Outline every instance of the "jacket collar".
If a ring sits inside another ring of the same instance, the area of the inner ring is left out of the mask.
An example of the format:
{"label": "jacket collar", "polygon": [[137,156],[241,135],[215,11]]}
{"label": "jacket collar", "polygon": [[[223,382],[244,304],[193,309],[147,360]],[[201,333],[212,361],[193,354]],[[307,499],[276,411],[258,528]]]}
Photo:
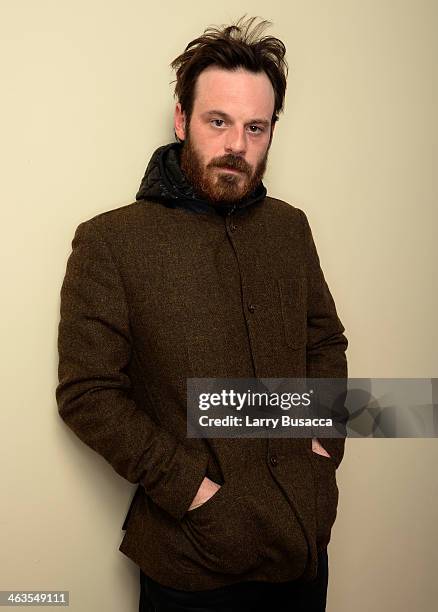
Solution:
{"label": "jacket collar", "polygon": [[234,209],[247,207],[266,198],[267,191],[261,180],[253,193],[244,200],[236,203],[224,202],[215,203],[198,197],[192,186],[187,180],[180,167],[180,155],[183,145],[177,141],[157,148],[150,159],[136,196],[136,200],[156,200],[170,207],[182,206],[196,212],[217,212],[221,214],[226,214]]}

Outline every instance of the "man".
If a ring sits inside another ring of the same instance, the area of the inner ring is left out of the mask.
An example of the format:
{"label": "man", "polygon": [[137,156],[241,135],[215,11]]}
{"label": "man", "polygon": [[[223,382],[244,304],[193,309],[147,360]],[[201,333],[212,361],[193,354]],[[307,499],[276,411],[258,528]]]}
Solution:
{"label": "man", "polygon": [[140,610],[325,610],[328,573],[327,547],[337,510],[336,469],[343,458],[344,439],[274,438],[187,438],[186,378],[347,377],[346,338],[319,263],[308,220],[302,210],[268,195],[262,181],[278,115],[283,108],[287,69],[284,44],[276,38],[259,36],[267,21],[253,28],[254,18],[223,29],[209,28],[171,64],[177,69],[175,133],[179,141],[159,148],[153,153],[134,203],[101,214],[78,225],[61,292],[61,318],[59,326],[59,384],[56,392],[60,415],[77,436],[107,460],[120,475],[138,486],[122,528],[127,530],[119,549],[140,567]]}

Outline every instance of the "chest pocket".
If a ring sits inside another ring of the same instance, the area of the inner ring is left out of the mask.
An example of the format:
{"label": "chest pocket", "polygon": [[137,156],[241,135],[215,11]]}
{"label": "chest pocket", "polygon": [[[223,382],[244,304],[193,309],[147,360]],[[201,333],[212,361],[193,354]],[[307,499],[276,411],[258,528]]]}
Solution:
{"label": "chest pocket", "polygon": [[306,344],[307,336],[307,285],[305,276],[295,276],[293,277],[285,277],[277,279],[280,298],[281,310],[285,339],[288,346],[296,350],[302,348]]}

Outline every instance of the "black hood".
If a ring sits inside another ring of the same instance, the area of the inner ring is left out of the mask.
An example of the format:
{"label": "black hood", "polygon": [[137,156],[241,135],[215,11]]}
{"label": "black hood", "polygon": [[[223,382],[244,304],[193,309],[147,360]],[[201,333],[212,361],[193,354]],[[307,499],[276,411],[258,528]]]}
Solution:
{"label": "black hood", "polygon": [[[161,202],[169,207],[183,206],[195,211],[210,211],[215,210],[223,215],[234,207],[234,203],[226,202],[213,203],[197,196],[192,186],[187,180],[180,167],[180,155],[183,145],[177,141],[156,149],[150,160],[136,196],[136,201],[149,199]],[[267,191],[261,180],[258,186],[251,195],[236,204],[235,208],[242,208],[248,206],[265,198]]]}

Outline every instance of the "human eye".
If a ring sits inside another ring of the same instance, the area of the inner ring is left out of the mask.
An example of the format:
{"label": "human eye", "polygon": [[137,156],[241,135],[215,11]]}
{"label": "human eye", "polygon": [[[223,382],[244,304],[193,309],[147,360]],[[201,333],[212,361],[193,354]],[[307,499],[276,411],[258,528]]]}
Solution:
{"label": "human eye", "polygon": [[254,125],[250,125],[249,128],[254,128],[258,131],[250,131],[250,133],[257,135],[263,133],[264,131],[264,129],[259,127],[260,126]]}
{"label": "human eye", "polygon": [[222,125],[217,125],[217,122],[222,122],[223,125],[224,121],[223,119],[213,119],[209,122],[212,124],[215,124],[214,127],[222,127]]}

